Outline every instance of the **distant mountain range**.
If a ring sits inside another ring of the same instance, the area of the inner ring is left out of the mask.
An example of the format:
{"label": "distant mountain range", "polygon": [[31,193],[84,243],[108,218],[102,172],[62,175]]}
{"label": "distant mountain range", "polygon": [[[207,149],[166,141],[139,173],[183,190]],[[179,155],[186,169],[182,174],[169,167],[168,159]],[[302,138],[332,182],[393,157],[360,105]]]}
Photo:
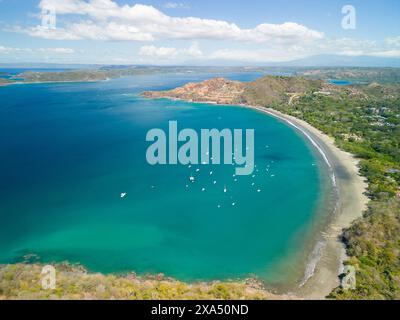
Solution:
{"label": "distant mountain range", "polygon": [[319,55],[293,61],[281,63],[278,65],[285,66],[295,66],[314,67],[312,66],[320,67],[324,66],[329,67],[341,67],[339,66],[348,67],[400,67],[400,58],[388,58],[365,56],[355,56],[333,55]]}
{"label": "distant mountain range", "polygon": [[[198,66],[200,67],[205,66],[209,67],[213,66],[220,67],[243,67],[247,66],[252,67],[391,67],[400,68],[400,58],[389,58],[364,56],[327,55],[316,55],[301,59],[283,62],[262,62],[223,60],[204,60],[206,59],[191,60],[181,64],[181,66]],[[101,65],[78,64],[32,63],[24,63],[14,64],[0,63],[0,68],[39,68],[84,69],[101,67]],[[120,68],[126,67],[126,65],[116,66]],[[168,67],[166,64],[164,67]]]}
{"label": "distant mountain range", "polygon": [[263,62],[265,63],[247,61],[219,60],[198,60],[188,61],[186,65],[219,66],[263,66],[270,67],[274,66],[279,67],[400,67],[400,58],[388,58],[365,56],[355,56],[333,55],[314,55],[306,58],[283,62]]}

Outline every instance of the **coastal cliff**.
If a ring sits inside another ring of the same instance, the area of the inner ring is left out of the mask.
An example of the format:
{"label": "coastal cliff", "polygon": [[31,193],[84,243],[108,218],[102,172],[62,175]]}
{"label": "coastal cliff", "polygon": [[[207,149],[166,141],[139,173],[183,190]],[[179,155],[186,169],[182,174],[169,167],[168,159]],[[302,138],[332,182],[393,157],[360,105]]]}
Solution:
{"label": "coastal cliff", "polygon": [[240,82],[227,80],[223,78],[215,78],[199,83],[189,83],[181,87],[168,91],[158,91],[160,92],[150,91],[144,92],[143,96],[150,98],[169,98],[189,101],[198,102],[211,102],[219,104],[225,104],[240,103],[245,90],[246,85]]}

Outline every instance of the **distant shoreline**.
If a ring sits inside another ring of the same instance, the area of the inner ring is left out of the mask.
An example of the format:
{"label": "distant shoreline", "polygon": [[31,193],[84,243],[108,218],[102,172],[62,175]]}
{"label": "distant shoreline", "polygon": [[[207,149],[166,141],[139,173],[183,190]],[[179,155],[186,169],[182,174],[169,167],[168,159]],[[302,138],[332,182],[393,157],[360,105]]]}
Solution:
{"label": "distant shoreline", "polygon": [[39,84],[48,84],[67,83],[90,83],[105,82],[111,80],[109,79],[103,79],[101,80],[83,80],[63,81],[47,81],[29,82],[25,82],[21,81],[8,83],[1,83],[0,86],[5,86],[20,85]]}

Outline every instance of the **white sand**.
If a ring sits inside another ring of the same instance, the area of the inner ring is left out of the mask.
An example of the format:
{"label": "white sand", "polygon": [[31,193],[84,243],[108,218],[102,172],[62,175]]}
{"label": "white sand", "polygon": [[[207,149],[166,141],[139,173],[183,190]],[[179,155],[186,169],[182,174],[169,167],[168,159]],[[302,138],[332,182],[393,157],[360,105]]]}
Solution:
{"label": "white sand", "polygon": [[339,197],[337,209],[332,221],[329,225],[325,227],[324,233],[325,246],[321,248],[321,256],[314,269],[313,274],[303,286],[296,289],[290,294],[293,298],[310,299],[323,299],[335,288],[340,285],[338,276],[341,272],[343,261],[346,257],[344,246],[340,239],[343,229],[350,227],[355,220],[361,217],[367,206],[368,199],[364,194],[367,188],[367,184],[364,179],[359,174],[358,161],[350,154],[339,149],[335,144],[333,139],[316,129],[306,122],[271,109],[252,106],[245,106],[272,115],[287,122],[301,132],[309,139],[318,150],[334,174]]}

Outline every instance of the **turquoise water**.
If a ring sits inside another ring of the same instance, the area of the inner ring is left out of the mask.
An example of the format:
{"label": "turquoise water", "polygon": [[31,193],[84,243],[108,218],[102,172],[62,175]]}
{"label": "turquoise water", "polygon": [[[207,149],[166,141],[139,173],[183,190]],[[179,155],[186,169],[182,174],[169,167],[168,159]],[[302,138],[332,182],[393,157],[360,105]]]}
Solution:
{"label": "turquoise water", "polygon": [[0,78],[11,79],[12,77],[14,80],[22,80],[14,77],[21,73],[29,71],[40,72],[61,72],[66,70],[68,69],[52,68],[44,68],[46,69],[40,68],[31,69],[23,68],[0,68]]}
{"label": "turquoise water", "polygon": [[[99,83],[18,85],[0,88],[0,263],[20,261],[24,255],[34,253],[44,262],[66,261],[81,263],[93,271],[116,272],[161,273],[184,280],[237,278],[256,275],[270,282],[277,282],[290,276],[277,266],[288,264],[298,253],[303,251],[308,233],[313,224],[322,192],[318,161],[312,148],[300,134],[282,122],[258,112],[238,107],[227,107],[162,100],[146,100],[137,95],[144,90],[172,88],[192,80],[199,81],[212,75],[183,75],[142,76]],[[145,141],[146,132],[153,128],[168,128],[168,120],[177,120],[180,128],[232,128],[255,129],[255,154],[257,166],[254,177],[233,177],[234,166],[153,166],[147,164],[145,155],[148,145]],[[231,74],[229,78],[251,80],[259,75]],[[196,178],[195,183],[189,184],[189,177],[193,174]],[[126,192],[127,196],[121,200],[121,192]]]}
{"label": "turquoise water", "polygon": [[341,86],[345,86],[353,84],[353,83],[347,80],[338,80],[332,79],[334,80],[330,80],[329,82],[335,85]]}

